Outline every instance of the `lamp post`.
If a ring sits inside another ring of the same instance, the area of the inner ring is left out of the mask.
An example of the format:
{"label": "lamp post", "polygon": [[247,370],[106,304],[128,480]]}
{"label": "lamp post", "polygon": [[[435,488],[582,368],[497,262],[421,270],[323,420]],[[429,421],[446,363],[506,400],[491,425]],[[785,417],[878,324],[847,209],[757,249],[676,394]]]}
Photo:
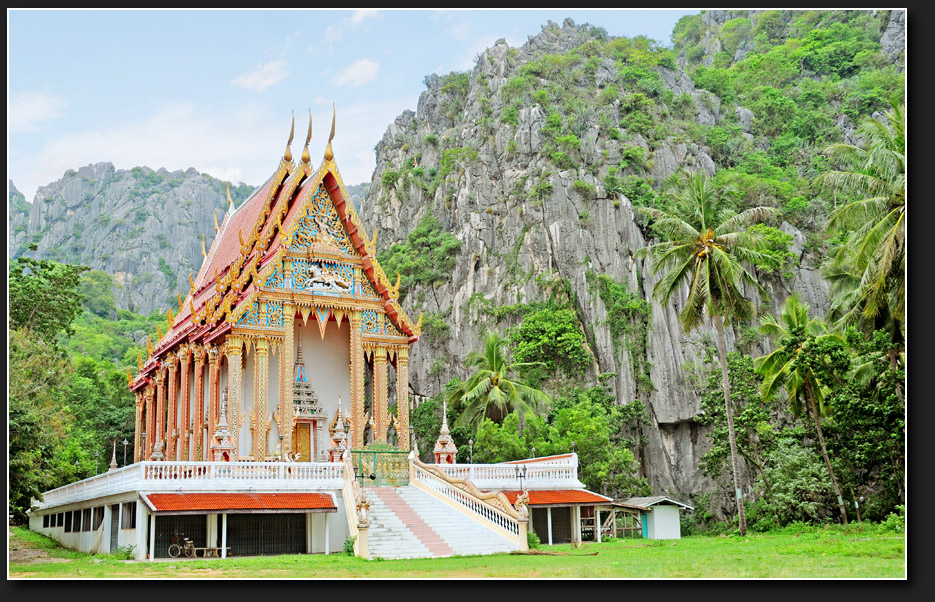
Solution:
{"label": "lamp post", "polygon": [[94,455],[95,455],[95,475],[98,474],[98,465],[99,453],[97,450]]}
{"label": "lamp post", "polygon": [[523,480],[526,476],[527,472],[527,467],[525,464],[521,467],[518,465],[515,466],[515,473],[520,482],[520,487],[521,495],[524,490],[523,484]]}
{"label": "lamp post", "polygon": [[473,464],[473,443],[474,443],[472,438],[469,438],[469,442],[470,456],[469,463]]}
{"label": "lamp post", "polygon": [[122,442],[122,443],[124,450],[123,458],[124,460],[124,466],[126,466],[126,452],[128,443],[129,443],[127,439],[125,438]]}
{"label": "lamp post", "polygon": [[75,463],[75,479],[78,480],[78,472],[79,462],[76,458]]}

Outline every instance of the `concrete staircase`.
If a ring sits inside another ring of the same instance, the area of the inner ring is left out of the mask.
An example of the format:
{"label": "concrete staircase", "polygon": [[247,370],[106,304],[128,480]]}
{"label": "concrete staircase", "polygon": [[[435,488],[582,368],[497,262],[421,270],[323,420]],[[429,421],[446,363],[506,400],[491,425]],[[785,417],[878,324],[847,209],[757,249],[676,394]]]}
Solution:
{"label": "concrete staircase", "polygon": [[366,491],[370,502],[370,526],[368,534],[368,545],[370,556],[391,559],[477,555],[510,552],[517,549],[517,544],[415,486],[409,485],[404,487],[367,487]]}

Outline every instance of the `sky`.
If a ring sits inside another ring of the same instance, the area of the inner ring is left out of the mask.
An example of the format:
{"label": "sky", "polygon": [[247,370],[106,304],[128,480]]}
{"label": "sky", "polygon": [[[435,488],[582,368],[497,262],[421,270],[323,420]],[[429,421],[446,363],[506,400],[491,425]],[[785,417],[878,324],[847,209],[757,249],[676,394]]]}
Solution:
{"label": "sky", "polygon": [[182,171],[191,167],[220,179],[257,186],[273,173],[285,148],[294,111],[296,132],[291,151],[296,159],[301,155],[311,111],[314,132],[309,147],[313,165],[320,164],[330,130],[333,105],[336,112],[335,161],[347,186],[370,181],[375,165],[374,148],[392,121],[406,109],[415,111],[425,76],[473,69],[477,55],[503,37],[511,47],[520,47],[550,20],[560,25],[568,18],[604,28],[612,36],[646,36],[669,46],[671,32],[678,19],[697,10],[540,10],[189,10],[7,10],[8,177],[31,203],[38,188],[61,178],[67,170],[109,160],[119,170],[140,166]]}

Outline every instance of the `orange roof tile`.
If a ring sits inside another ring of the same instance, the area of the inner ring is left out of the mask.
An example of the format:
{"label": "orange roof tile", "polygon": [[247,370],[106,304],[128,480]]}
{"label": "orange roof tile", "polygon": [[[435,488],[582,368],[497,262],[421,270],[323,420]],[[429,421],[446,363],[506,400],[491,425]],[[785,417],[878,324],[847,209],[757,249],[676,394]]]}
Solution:
{"label": "orange roof tile", "polygon": [[[586,490],[529,490],[529,506],[542,505],[557,505],[561,504],[574,505],[605,504],[613,501],[609,498]],[[520,493],[519,491],[503,491],[503,493],[511,504],[515,503]]]}
{"label": "orange roof tile", "polygon": [[146,496],[150,504],[156,512],[183,511],[255,510],[289,509],[294,510],[323,509],[337,510],[330,494],[316,493],[151,493]]}

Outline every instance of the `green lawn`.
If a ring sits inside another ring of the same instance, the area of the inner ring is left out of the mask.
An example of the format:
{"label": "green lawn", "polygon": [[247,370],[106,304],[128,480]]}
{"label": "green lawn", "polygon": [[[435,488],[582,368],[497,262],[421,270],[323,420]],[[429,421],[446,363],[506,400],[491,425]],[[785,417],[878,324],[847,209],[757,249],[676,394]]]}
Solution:
{"label": "green lawn", "polygon": [[723,537],[694,536],[675,541],[623,540],[600,543],[584,543],[578,550],[569,545],[543,546],[540,550],[557,552],[561,555],[498,555],[434,559],[366,561],[343,555],[309,555],[145,562],[125,561],[106,555],[88,555],[67,550],[24,528],[13,528],[13,539],[18,546],[40,546],[53,558],[68,559],[63,562],[9,562],[9,578],[240,578],[319,578],[418,578],[423,577],[484,578],[669,578],[906,578],[905,534],[881,531],[870,526],[816,528],[803,533],[779,532]]}

